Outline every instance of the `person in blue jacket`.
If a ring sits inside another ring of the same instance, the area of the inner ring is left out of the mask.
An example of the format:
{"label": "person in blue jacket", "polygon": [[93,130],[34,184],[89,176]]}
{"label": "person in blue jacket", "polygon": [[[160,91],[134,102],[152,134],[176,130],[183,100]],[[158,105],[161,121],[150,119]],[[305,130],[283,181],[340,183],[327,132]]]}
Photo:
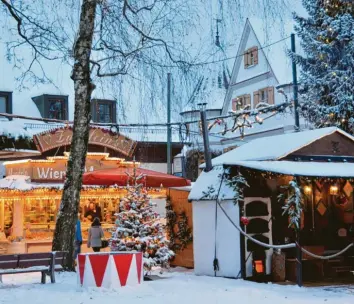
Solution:
{"label": "person in blue jacket", "polygon": [[81,225],[80,216],[78,216],[78,219],[76,224],[75,239],[75,254],[74,258],[76,259],[78,254],[81,253],[82,237]]}

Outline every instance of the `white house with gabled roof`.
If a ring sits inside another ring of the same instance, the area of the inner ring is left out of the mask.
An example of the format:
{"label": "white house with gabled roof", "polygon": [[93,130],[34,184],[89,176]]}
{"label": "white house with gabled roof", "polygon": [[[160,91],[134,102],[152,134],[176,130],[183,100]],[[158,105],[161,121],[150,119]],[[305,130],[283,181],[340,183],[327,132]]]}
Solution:
{"label": "white house with gabled roof", "polygon": [[[291,61],[286,52],[291,49],[290,35],[293,30],[293,22],[284,23],[284,35],[279,29],[269,30],[264,30],[264,24],[262,20],[256,19],[247,19],[240,41],[233,68],[229,86],[224,101],[222,111],[222,115],[227,115],[230,110],[237,111],[249,104],[252,110],[261,102],[270,104],[271,105],[283,103],[285,99],[284,93],[290,101],[293,99],[292,80],[292,72]],[[246,141],[259,137],[281,134],[294,130],[294,114],[290,112],[286,114],[278,114],[271,118],[264,121],[263,125],[254,125],[253,128],[246,131]],[[227,134],[225,139],[221,140],[222,146],[228,146],[237,142],[239,146],[240,134]],[[296,41],[296,50],[301,52],[299,41]],[[303,120],[301,120],[302,128],[308,127]]]}
{"label": "white house with gabled roof", "polygon": [[[264,20],[254,18],[246,20],[238,45],[237,51],[234,55],[235,59],[232,70],[228,75],[227,82],[222,81],[222,86],[217,87],[217,79],[210,83],[206,91],[204,81],[212,78],[225,80],[219,76],[224,74],[228,67],[224,62],[217,60],[213,68],[207,67],[202,88],[196,89],[197,95],[193,98],[202,100],[207,103],[207,117],[213,117],[228,114],[231,110],[235,111],[240,110],[249,104],[252,110],[261,102],[276,105],[286,101],[285,94],[289,100],[293,100],[292,77],[292,63],[286,52],[291,48],[290,35],[293,31],[293,22],[289,20],[283,23],[283,29],[275,28],[266,28]],[[252,128],[246,130],[244,138],[238,132],[215,136],[222,128],[214,127],[210,132],[211,149],[225,151],[232,147],[239,146],[255,138],[276,135],[294,131],[295,118],[293,113],[290,109],[287,113],[280,113],[270,118],[265,119],[263,124],[254,124]],[[194,104],[194,108],[190,110],[190,106],[181,114],[184,121],[188,121],[199,118],[199,113]],[[302,52],[299,41],[296,41],[296,52]],[[302,130],[308,127],[304,120],[300,120]],[[194,131],[198,130],[198,126],[194,126]],[[220,58],[225,58],[220,51]],[[233,122],[228,122],[230,127]]]}

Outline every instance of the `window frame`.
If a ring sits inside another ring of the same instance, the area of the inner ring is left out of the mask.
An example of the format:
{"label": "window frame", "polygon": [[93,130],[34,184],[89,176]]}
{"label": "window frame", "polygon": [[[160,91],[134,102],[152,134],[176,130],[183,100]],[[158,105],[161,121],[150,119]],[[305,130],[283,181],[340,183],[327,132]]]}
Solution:
{"label": "window frame", "polygon": [[[116,101],[115,100],[101,99],[92,99],[91,102],[91,110],[92,120],[97,123],[116,123],[117,121]],[[102,121],[100,120],[100,116],[99,109],[100,105],[108,106],[111,112],[110,115],[110,121]]]}
{"label": "window frame", "polygon": [[[53,119],[64,120],[68,120],[67,106],[65,98],[57,97],[56,95],[53,99],[52,95],[47,95],[44,100],[44,101],[47,105],[46,114],[47,117],[45,118]],[[61,117],[51,117],[51,108],[50,106],[51,102],[59,102],[63,105],[60,106],[62,107],[61,112]]]}
{"label": "window frame", "polygon": [[258,50],[259,52],[258,46],[254,46],[249,48],[244,52],[244,68],[247,69],[255,66],[258,65]]}
{"label": "window frame", "polygon": [[[269,103],[268,87],[264,88],[263,88],[258,91],[259,93],[259,103]],[[262,96],[262,92],[266,93],[264,94],[266,97],[266,99],[262,99],[261,96]]]}
{"label": "window frame", "polygon": [[[232,109],[233,111],[237,111],[242,110],[240,109],[248,104],[251,105],[251,95],[249,94],[244,94],[237,97],[233,99],[232,100],[233,105],[235,103],[237,104],[236,105],[235,109],[232,104]],[[247,102],[247,97],[249,101],[249,103],[247,103]],[[239,106],[237,103],[241,103]]]}
{"label": "window frame", "polygon": [[[9,114],[13,114],[12,97],[13,92],[9,91],[0,91],[0,97],[4,97],[5,99],[5,103],[6,111],[5,113]],[[10,120],[12,120],[12,118],[7,118]]]}

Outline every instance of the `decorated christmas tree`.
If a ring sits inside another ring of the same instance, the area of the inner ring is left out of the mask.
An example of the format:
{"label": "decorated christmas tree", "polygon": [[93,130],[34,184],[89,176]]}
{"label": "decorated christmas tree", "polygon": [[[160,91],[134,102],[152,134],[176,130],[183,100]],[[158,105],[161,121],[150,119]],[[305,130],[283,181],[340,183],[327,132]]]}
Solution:
{"label": "decorated christmas tree", "polygon": [[299,89],[301,104],[301,113],[316,127],[337,126],[354,135],[354,96],[353,92],[354,84],[354,4],[353,0],[303,0],[303,4],[309,15],[306,19],[295,14],[295,20],[297,24],[295,28],[306,56],[291,54],[301,69],[300,85]]}
{"label": "decorated christmas tree", "polygon": [[136,176],[135,168],[132,176],[127,173],[132,182],[132,186],[127,185],[127,194],[120,202],[120,209],[116,216],[116,228],[113,232],[110,242],[111,251],[139,251],[144,253],[144,266],[145,270],[151,270],[151,267],[158,265],[166,268],[174,254],[169,248],[165,233],[165,228],[158,214],[153,209],[154,205],[151,201],[146,188],[141,184],[137,184],[144,176],[142,175]]}

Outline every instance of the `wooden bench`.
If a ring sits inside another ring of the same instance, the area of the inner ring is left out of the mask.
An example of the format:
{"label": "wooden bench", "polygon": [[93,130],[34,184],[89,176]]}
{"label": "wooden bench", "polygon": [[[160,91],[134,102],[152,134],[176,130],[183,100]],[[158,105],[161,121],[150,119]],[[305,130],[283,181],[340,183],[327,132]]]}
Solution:
{"label": "wooden bench", "polygon": [[55,283],[55,270],[61,270],[66,256],[66,252],[48,252],[46,253],[36,253],[24,254],[4,255],[0,255],[0,282],[2,282],[2,275],[24,273],[41,272],[41,283],[44,284],[46,283],[46,275],[50,276],[51,283]]}

